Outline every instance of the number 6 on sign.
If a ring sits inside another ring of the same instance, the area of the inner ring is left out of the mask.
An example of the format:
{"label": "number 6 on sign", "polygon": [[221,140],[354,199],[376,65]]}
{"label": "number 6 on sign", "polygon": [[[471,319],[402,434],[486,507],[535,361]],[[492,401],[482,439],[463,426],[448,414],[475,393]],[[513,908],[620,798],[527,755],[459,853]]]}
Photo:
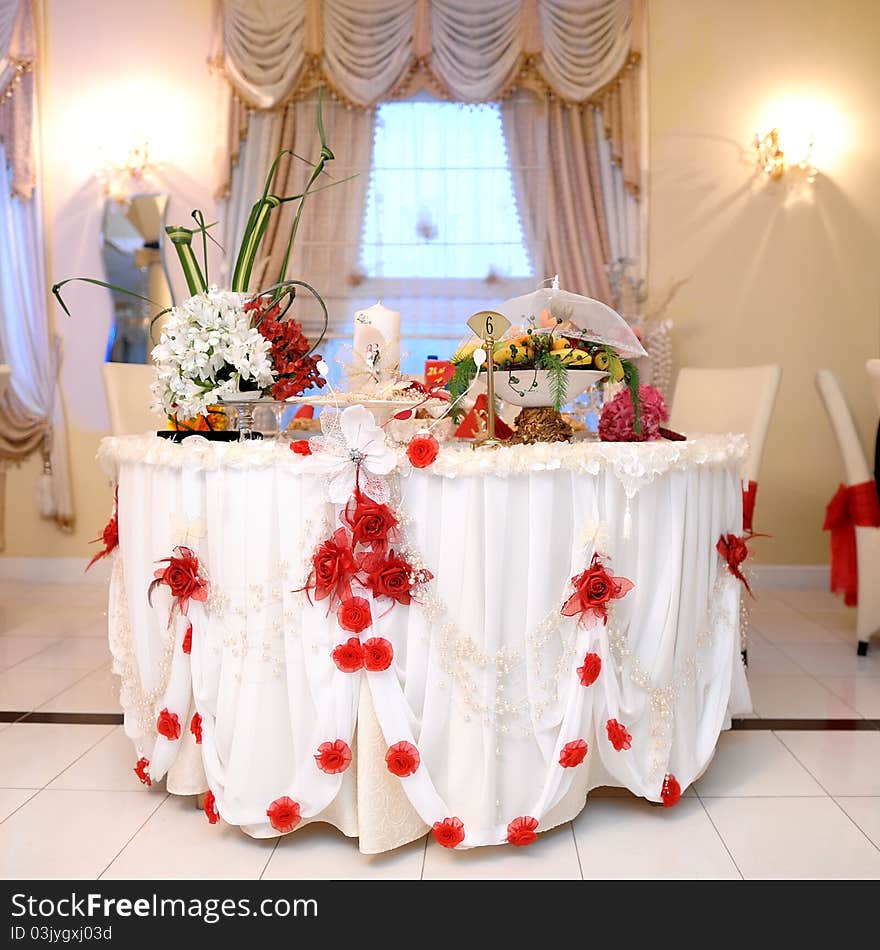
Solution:
{"label": "number 6 on sign", "polygon": [[479,338],[484,340],[489,339],[498,340],[510,328],[510,322],[500,312],[486,310],[473,314],[466,323]]}
{"label": "number 6 on sign", "polygon": [[[510,326],[510,322],[502,314],[495,311],[485,310],[476,313],[469,318],[468,325],[485,344],[486,375],[487,381],[487,432],[484,439],[475,438],[471,446],[475,448],[479,445],[493,447],[499,444],[495,437],[494,361],[493,354],[496,336],[502,336]],[[475,351],[474,360],[479,374],[483,359],[477,360]]]}

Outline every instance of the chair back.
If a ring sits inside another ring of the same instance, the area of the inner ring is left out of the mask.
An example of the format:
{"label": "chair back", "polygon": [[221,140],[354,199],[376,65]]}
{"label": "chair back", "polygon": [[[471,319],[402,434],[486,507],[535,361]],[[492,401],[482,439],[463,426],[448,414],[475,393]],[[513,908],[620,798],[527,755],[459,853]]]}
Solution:
{"label": "chair back", "polygon": [[155,367],[151,364],[107,363],[103,364],[103,376],[108,402],[112,435],[140,434],[150,431],[154,432],[161,427],[160,418],[149,409],[152,399],[150,389],[155,376]]}
{"label": "chair back", "polygon": [[744,433],[749,437],[750,449],[744,476],[749,480],[757,482],[768,430],[780,384],[782,371],[778,363],[760,366],[718,369],[685,367],[681,369],[678,375],[671,408],[670,428],[686,435],[723,432]]}
{"label": "chair back", "polygon": [[822,399],[841,454],[845,471],[845,480],[848,485],[860,484],[872,479],[851,410],[836,375],[831,370],[819,370],[816,375],[816,386]]}

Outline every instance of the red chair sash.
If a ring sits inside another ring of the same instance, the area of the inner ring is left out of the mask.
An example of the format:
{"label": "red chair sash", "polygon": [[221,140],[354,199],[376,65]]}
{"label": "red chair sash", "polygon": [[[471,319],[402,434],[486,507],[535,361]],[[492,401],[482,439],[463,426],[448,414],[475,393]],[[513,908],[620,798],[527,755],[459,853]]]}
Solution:
{"label": "red chair sash", "polygon": [[758,488],[757,481],[749,480],[748,485],[743,487],[743,528],[745,534],[753,534],[753,520],[757,489]]}
{"label": "red chair sash", "polygon": [[831,531],[831,592],[843,594],[847,606],[856,606],[858,602],[858,571],[855,528],[859,526],[870,527],[880,527],[880,503],[875,482],[870,481],[850,486],[840,485],[827,507],[823,530]]}

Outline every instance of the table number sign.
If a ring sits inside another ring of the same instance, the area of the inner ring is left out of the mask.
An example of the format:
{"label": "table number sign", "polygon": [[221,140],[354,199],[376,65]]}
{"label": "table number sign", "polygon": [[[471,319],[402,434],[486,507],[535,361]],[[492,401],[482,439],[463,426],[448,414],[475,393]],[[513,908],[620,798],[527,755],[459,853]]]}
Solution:
{"label": "table number sign", "polygon": [[499,444],[496,435],[493,350],[495,341],[504,335],[511,325],[508,319],[496,311],[486,310],[475,313],[466,322],[476,336],[483,340],[486,357],[487,383],[487,407],[488,415],[486,432],[476,435],[472,444],[475,449],[478,445],[494,446]]}

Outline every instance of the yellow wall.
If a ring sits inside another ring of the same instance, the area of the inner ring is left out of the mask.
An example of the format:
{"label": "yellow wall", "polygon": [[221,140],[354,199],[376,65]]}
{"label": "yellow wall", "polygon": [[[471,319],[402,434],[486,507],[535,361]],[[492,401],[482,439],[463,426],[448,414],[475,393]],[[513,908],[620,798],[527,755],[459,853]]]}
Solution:
{"label": "yellow wall", "polygon": [[[726,366],[781,362],[783,383],[764,458],[755,525],[774,536],[754,544],[763,563],[815,563],[827,561],[828,541],[820,530],[825,506],[843,472],[838,453],[813,385],[815,370],[825,367],[838,372],[853,405],[866,443],[872,454],[876,418],[867,387],[864,360],[880,355],[880,178],[880,4],[874,0],[735,0],[649,0],[650,201],[649,272],[652,287],[659,292],[674,278],[691,277],[673,304],[677,365]],[[816,162],[822,174],[806,198],[780,184],[754,182],[747,158],[740,153],[757,130],[778,122],[784,131],[788,115],[790,123],[814,125]],[[809,120],[797,119],[805,106]]]}
{"label": "yellow wall", "polygon": [[[129,141],[148,134],[157,158],[163,161],[162,181],[171,195],[168,220],[188,224],[191,209],[201,207],[210,221],[217,218],[213,196],[218,102],[221,79],[209,75],[206,64],[211,49],[212,0],[151,0],[143,5],[111,0],[43,0],[42,115],[43,157],[49,283],[70,276],[104,277],[98,240],[104,200],[96,175],[105,155],[126,154]],[[111,316],[108,291],[76,284],[67,289],[72,318],[53,305],[57,331],[64,337],[63,391],[66,399],[77,526],[72,536],[37,518],[33,498],[39,463],[35,457],[7,474],[5,556],[78,557],[90,554],[88,542],[99,534],[111,509],[112,495],[94,460],[99,441],[110,430],[101,373]]]}

